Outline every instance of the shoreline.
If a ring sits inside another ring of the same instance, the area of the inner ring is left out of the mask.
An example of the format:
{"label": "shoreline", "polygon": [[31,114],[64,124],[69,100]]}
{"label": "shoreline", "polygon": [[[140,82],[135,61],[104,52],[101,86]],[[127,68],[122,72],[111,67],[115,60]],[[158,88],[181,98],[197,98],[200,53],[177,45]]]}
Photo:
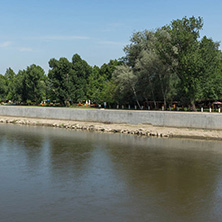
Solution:
{"label": "shoreline", "polygon": [[166,127],[156,126],[145,124],[140,124],[136,125],[119,123],[121,124],[111,123],[91,122],[67,120],[51,119],[29,118],[22,117],[4,116],[0,116],[0,123],[5,124],[14,124],[36,126],[45,126],[50,127],[70,129],[77,130],[94,131],[108,133],[114,133],[131,134],[140,136],[151,137],[177,138],[197,139],[212,140],[222,140],[222,130],[214,130],[202,129],[186,128]]}

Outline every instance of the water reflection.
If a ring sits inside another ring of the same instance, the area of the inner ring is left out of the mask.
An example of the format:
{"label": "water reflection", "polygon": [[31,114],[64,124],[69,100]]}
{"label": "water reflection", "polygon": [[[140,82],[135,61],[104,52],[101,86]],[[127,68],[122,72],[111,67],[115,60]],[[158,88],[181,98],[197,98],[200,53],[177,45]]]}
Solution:
{"label": "water reflection", "polygon": [[69,221],[131,221],[220,221],[222,202],[221,182],[222,158],[221,142],[170,139],[140,138],[135,136],[106,134],[72,131],[60,129],[37,127],[5,125],[1,123],[0,128],[0,214],[4,221],[41,221]]}
{"label": "water reflection", "polygon": [[[174,213],[180,215],[186,215],[187,212],[199,215],[200,212],[205,213],[206,211],[206,217],[213,209],[209,209],[215,205],[212,201],[212,193],[218,188],[217,179],[221,172],[221,157],[217,158],[214,153],[208,152],[204,152],[195,149],[185,150],[170,148],[166,145],[159,147],[155,144],[159,142],[150,140],[148,149],[144,152],[144,148],[139,148],[135,149],[134,145],[121,145],[121,149],[110,149],[113,156],[113,161],[118,162],[117,166],[118,170],[124,177],[131,190],[130,192],[135,194],[136,197],[146,199],[147,203],[155,206],[167,208],[169,212],[173,210]],[[174,140],[174,146],[180,145],[181,140]],[[154,141],[154,146],[151,145]],[[168,201],[162,201],[163,199]]]}

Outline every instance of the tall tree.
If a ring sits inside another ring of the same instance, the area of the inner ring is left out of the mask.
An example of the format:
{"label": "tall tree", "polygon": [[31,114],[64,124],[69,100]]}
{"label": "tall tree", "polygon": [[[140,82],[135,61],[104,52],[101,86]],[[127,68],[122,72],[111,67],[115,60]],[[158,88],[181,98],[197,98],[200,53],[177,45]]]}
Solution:
{"label": "tall tree", "polygon": [[119,99],[121,101],[126,104],[126,103],[130,103],[129,98],[132,99],[131,95],[133,95],[136,102],[140,109],[141,107],[138,97],[136,86],[138,79],[136,75],[134,74],[133,69],[126,65],[121,65],[117,67],[113,74],[113,80],[115,84],[117,84],[118,91],[116,91],[120,93]]}
{"label": "tall tree", "polygon": [[45,83],[45,76],[44,71],[41,67],[34,64],[30,66],[29,66],[25,72],[24,79],[25,86],[25,90],[27,94],[27,99],[32,101],[33,102],[37,103],[41,101],[44,97],[45,99],[45,92],[46,88]]}
{"label": "tall tree", "polygon": [[201,69],[200,74],[201,78],[200,80],[201,90],[202,94],[201,99],[208,100],[206,99],[216,100],[222,98],[222,54],[220,50],[219,49],[219,43],[215,42],[214,43],[212,39],[208,39],[205,35],[200,42],[200,50],[199,48],[201,59]]}
{"label": "tall tree", "polygon": [[68,100],[69,101],[71,96],[70,93],[70,76],[72,64],[65,58],[60,58],[59,60],[53,59],[52,58],[49,62],[50,69],[48,75],[50,82],[51,92],[52,98],[57,99],[62,105],[66,104]]}
{"label": "tall tree", "polygon": [[25,79],[26,71],[24,70],[19,70],[19,71],[15,78],[15,92],[16,92],[15,96],[13,100],[14,100],[20,103],[20,102],[24,101],[24,102],[26,101],[28,97],[26,96],[28,95],[26,89]]}
{"label": "tall tree", "polygon": [[92,67],[84,60],[77,54],[74,54],[72,58],[72,66],[73,74],[75,77],[74,83],[76,87],[75,94],[75,101],[79,101],[86,100],[87,98],[87,87],[88,83],[87,81],[92,71]]}
{"label": "tall tree", "polygon": [[171,91],[172,82],[176,79],[171,77],[174,73],[171,67],[174,62],[174,60],[169,53],[175,51],[174,47],[171,42],[171,37],[169,32],[169,28],[163,27],[154,32],[146,30],[141,32],[134,33],[131,39],[131,44],[125,47],[127,62],[128,66],[132,67],[133,72],[137,77],[137,83],[135,86],[139,100],[148,102],[148,100],[152,100],[156,108],[156,100],[160,100],[164,102],[165,108],[168,101],[174,94],[172,89]]}
{"label": "tall tree", "polygon": [[201,62],[201,56],[199,52],[199,42],[198,40],[199,36],[199,32],[203,26],[203,22],[202,18],[198,17],[198,18],[193,17],[189,18],[185,17],[184,18],[175,20],[171,22],[170,28],[171,32],[172,44],[177,48],[177,52],[172,55],[175,59],[177,63],[174,68],[180,80],[180,88],[181,94],[184,98],[190,102],[194,110],[196,110],[195,101],[199,99],[201,95],[201,87],[200,82],[202,65]]}
{"label": "tall tree", "polygon": [[0,101],[2,101],[6,100],[8,88],[7,90],[7,79],[4,75],[0,74]]}
{"label": "tall tree", "polygon": [[96,103],[100,103],[104,101],[103,94],[104,96],[103,92],[105,87],[106,80],[104,76],[105,75],[100,75],[100,71],[99,67],[95,66],[94,66],[91,73],[88,78],[87,93],[87,98],[91,100],[92,102]]}
{"label": "tall tree", "polygon": [[12,69],[10,68],[9,67],[6,71],[5,76],[7,80],[8,89],[7,92],[7,99],[10,100],[14,100],[14,99],[16,96],[16,88],[15,81],[16,75]]}

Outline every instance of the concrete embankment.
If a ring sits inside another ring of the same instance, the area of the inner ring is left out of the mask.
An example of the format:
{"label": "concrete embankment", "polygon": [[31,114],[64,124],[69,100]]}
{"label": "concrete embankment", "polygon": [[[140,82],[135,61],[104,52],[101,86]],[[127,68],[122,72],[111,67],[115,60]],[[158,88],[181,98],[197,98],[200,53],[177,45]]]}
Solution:
{"label": "concrete embankment", "polygon": [[207,113],[181,112],[159,111],[143,111],[121,110],[83,109],[59,108],[37,107],[30,107],[8,106],[0,106],[0,115],[3,116],[26,117],[31,118],[54,119],[64,120],[81,121],[95,122],[110,123],[120,123],[137,125],[138,124],[148,124],[153,126],[172,127],[192,128],[201,129],[218,130],[222,130],[222,114],[218,113]]}

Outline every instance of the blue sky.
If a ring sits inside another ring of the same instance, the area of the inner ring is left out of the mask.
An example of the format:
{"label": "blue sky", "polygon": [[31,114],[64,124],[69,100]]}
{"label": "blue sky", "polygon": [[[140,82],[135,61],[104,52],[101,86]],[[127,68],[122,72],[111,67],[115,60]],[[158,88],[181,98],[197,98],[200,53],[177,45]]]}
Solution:
{"label": "blue sky", "polygon": [[19,69],[23,69],[32,64],[36,64],[48,71],[48,61],[53,58],[67,57],[70,61],[72,57],[76,52],[91,65],[96,65],[100,66],[104,63],[108,63],[110,59],[117,59],[124,56],[123,47],[129,43],[129,39],[133,32],[142,31],[146,29],[151,30],[170,23],[173,19],[180,19],[185,16],[201,16],[204,20],[204,26],[201,35],[206,35],[216,41],[222,41],[222,0],[188,0],[184,1],[176,0],[158,0],[154,1],[146,0],[0,0],[0,73],[4,74],[7,68],[10,67],[17,73]]}

